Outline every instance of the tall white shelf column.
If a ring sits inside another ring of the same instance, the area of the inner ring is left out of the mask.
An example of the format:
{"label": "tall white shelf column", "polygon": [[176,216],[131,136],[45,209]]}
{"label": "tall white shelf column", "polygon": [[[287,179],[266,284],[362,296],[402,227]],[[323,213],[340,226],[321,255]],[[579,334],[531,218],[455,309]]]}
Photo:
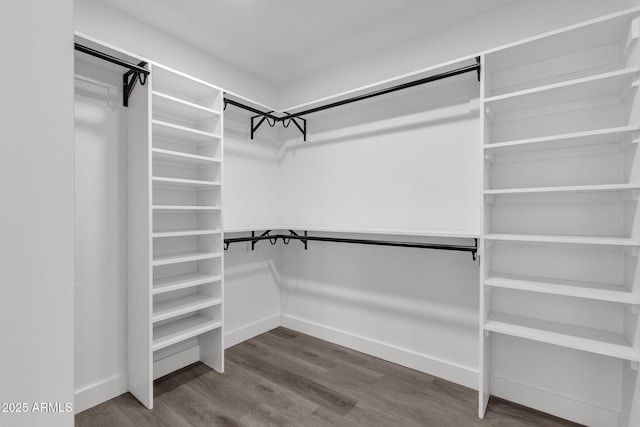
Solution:
{"label": "tall white shelf column", "polygon": [[[603,356],[593,359],[595,371],[611,358],[622,360],[618,373],[623,380],[629,369],[637,369],[639,344],[633,335],[638,321],[637,310],[640,299],[637,271],[640,242],[638,208],[640,177],[637,145],[640,126],[638,87],[640,73],[637,40],[640,33],[639,10],[631,10],[573,26],[486,53],[483,59],[482,104],[483,108],[483,228],[481,238],[480,317],[480,383],[479,415],[483,417],[492,389],[492,373],[500,367],[491,365],[492,353],[498,350],[492,341],[493,334],[531,342],[540,360],[522,362],[521,370],[536,369],[531,363],[550,363],[544,354],[550,345],[576,350]],[[624,424],[630,408],[620,401],[619,424]],[[603,426],[612,420],[576,419]],[[548,383],[553,383],[554,370],[548,369]]]}
{"label": "tall white shelf column", "polygon": [[153,408],[153,380],[198,359],[221,373],[224,369],[223,316],[224,289],[223,284],[222,165],[223,124],[222,111],[223,93],[219,88],[159,64],[151,63],[149,83],[136,93],[131,105],[129,166],[130,186],[129,203],[130,233],[129,364],[130,390],[146,407]]}

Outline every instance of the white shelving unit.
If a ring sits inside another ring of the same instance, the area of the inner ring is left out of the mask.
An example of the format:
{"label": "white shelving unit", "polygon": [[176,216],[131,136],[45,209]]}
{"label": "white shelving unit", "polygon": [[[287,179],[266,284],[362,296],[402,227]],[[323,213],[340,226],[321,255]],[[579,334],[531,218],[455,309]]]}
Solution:
{"label": "white shelving unit", "polygon": [[[640,239],[637,209],[640,178],[637,149],[640,115],[637,89],[640,77],[640,56],[637,45],[640,28],[638,11],[628,11],[560,30],[485,53],[481,87],[484,179],[482,232],[481,236],[480,349],[479,416],[483,416],[492,391],[493,375],[501,366],[492,366],[496,350],[520,345],[517,340],[525,340],[539,347],[532,359],[519,361],[531,377],[555,374],[537,361],[550,345],[564,348],[563,361],[571,360],[576,351],[622,360],[620,379],[638,366],[640,350],[634,336],[640,292],[636,277]],[[608,317],[613,315],[623,320],[613,328]],[[621,401],[621,416],[629,411]],[[520,402],[534,407],[536,402]]]}
{"label": "white shelving unit", "polygon": [[[199,360],[221,373],[224,369],[223,316],[224,292],[223,286],[222,161],[222,91],[216,87],[161,65],[152,63],[149,84],[145,86],[146,105],[139,107],[146,116],[139,122],[146,123],[146,134],[140,138],[135,159],[136,178],[142,191],[129,194],[144,227],[131,227],[130,233],[138,237],[146,249],[142,257],[136,257],[133,269],[141,272],[142,280],[130,280],[129,331],[131,392],[147,407],[153,408],[153,379]],[[196,347],[199,359],[187,361],[184,354],[195,354],[185,350]]]}

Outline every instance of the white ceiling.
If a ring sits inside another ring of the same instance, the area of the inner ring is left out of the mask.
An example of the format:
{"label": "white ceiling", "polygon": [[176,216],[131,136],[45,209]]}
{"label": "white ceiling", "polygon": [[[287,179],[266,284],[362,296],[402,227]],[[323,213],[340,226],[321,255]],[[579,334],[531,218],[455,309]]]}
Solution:
{"label": "white ceiling", "polygon": [[105,3],[157,28],[214,56],[250,72],[273,84],[280,86],[306,76],[407,40],[437,29],[503,6],[517,0],[134,0],[100,0]]}

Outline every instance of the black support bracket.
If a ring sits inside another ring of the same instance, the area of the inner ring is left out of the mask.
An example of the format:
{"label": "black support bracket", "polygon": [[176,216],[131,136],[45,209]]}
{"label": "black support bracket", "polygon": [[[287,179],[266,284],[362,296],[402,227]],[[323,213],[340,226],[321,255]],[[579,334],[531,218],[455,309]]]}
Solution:
{"label": "black support bracket", "polygon": [[[141,85],[145,85],[147,80],[147,74],[141,72],[134,69],[131,69],[123,75],[123,106],[128,107],[129,102],[129,98],[134,89],[137,82],[139,81]],[[147,66],[146,62],[141,62],[137,66],[142,67]]]}
{"label": "black support bracket", "polygon": [[478,56],[474,59],[476,59],[477,67],[477,78],[480,83],[481,77],[481,60],[480,56]]}

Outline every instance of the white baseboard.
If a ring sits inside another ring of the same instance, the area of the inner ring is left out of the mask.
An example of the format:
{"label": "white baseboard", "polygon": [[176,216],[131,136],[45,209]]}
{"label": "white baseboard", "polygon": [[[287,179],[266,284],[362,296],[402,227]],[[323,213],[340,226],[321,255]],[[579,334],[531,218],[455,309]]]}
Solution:
{"label": "white baseboard", "polygon": [[315,323],[291,316],[282,314],[281,319],[281,325],[290,329],[358,351],[410,368],[474,389],[478,388],[478,371],[473,368],[460,365],[402,348]]}
{"label": "white baseboard", "polygon": [[153,363],[153,376],[154,380],[198,361],[200,357],[200,350],[198,345],[194,346],[158,360]]}
{"label": "white baseboard", "polygon": [[75,392],[74,403],[74,410],[76,414],[120,395],[128,391],[128,374],[122,374],[81,389]]}
{"label": "white baseboard", "polygon": [[226,332],[224,338],[225,349],[231,347],[249,339],[276,328],[280,326],[280,313],[277,313],[231,331]]}
{"label": "white baseboard", "polygon": [[490,389],[492,395],[572,421],[589,426],[610,427],[618,426],[618,412],[574,399],[545,390],[539,389],[503,378],[492,376],[490,380]]}

